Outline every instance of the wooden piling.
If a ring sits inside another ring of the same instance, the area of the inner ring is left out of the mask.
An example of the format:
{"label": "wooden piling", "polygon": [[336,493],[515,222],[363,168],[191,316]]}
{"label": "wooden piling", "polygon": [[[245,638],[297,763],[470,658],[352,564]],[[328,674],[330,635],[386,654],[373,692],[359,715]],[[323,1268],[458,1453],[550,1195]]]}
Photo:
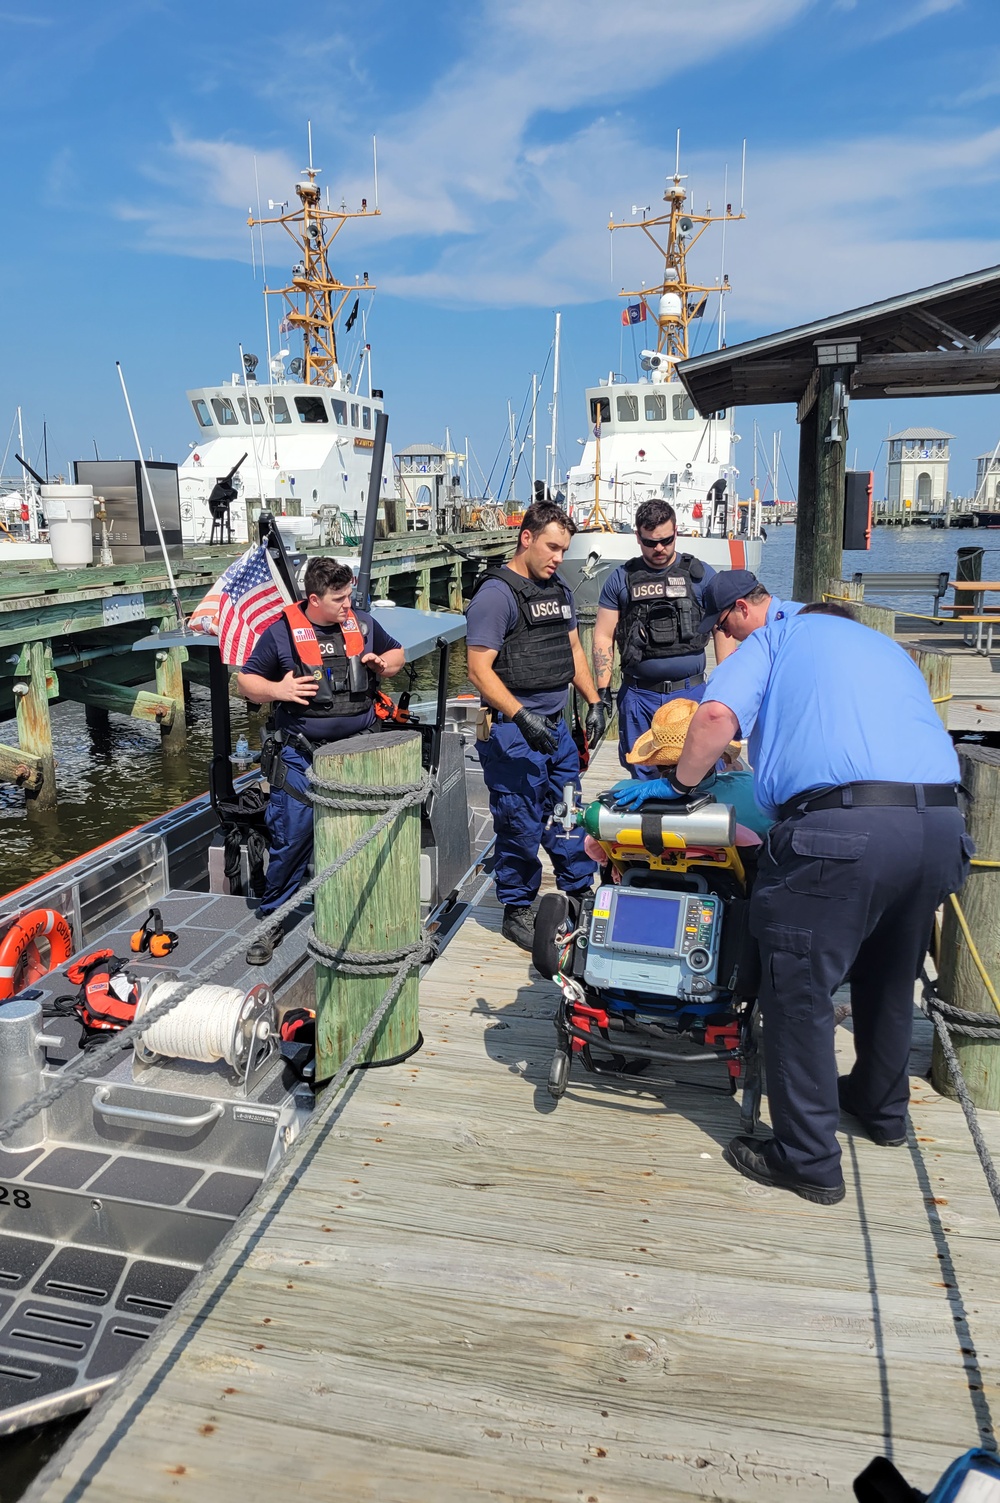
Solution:
{"label": "wooden piling", "polygon": [[465,603],[463,590],[462,565],[460,560],[454,560],[449,567],[449,609],[458,613],[463,612]]}
{"label": "wooden piling", "polygon": [[[964,745],[959,748],[961,779],[970,796],[967,822],[969,833],[975,842],[977,859],[1000,862],[1000,749]],[[995,1019],[998,1014],[979,973],[951,901],[944,904],[939,963],[939,989],[944,1000],[957,1007]],[[982,963],[995,991],[1000,992],[1000,872],[974,869],[958,898]],[[1000,1111],[1000,1040],[966,1038],[957,1033],[951,1038],[972,1099],[978,1108]],[[935,1036],[932,1064],[932,1084],[943,1096],[955,1097],[941,1047]]]}
{"label": "wooden piling", "polygon": [[816,396],[800,423],[799,490],[793,594],[796,599],[806,602],[819,600],[828,580],[839,578],[842,571],[845,465],[847,434],[846,408],[835,413],[835,385],[839,382],[843,391],[849,383],[849,372],[845,367],[822,366],[816,370]]}
{"label": "wooden piling", "polygon": [[927,651],[914,646],[907,646],[905,650],[920,670],[926,682],[936,708],[946,728],[948,724],[948,706],[952,697],[951,682],[952,657]]}
{"label": "wooden piling", "polygon": [[28,810],[47,810],[55,807],[57,803],[49,699],[51,649],[48,643],[40,640],[28,642],[22,650],[17,669],[15,687],[18,740],[21,751],[38,760],[42,778],[35,788],[28,788]]}
{"label": "wooden piling", "polygon": [[828,569],[820,575],[814,567],[816,516],[816,456],[817,408],[814,400],[807,412],[800,418],[797,499],[797,516],[793,587],[793,598],[805,603],[820,598],[823,580],[840,574],[840,567]]}
{"label": "wooden piling", "polygon": [[[418,943],[420,936],[419,860],[420,852],[420,810],[415,804],[401,813],[337,877],[321,886],[315,897],[315,930],[321,943],[353,952],[374,953],[397,951]],[[361,976],[344,974],[327,964],[316,964],[317,1053],[316,1079],[325,1081],[335,1074],[388,988],[395,965]],[[317,749],[313,764],[320,779],[351,786],[363,800],[365,788],[416,784],[422,775],[420,736],[413,730],[395,730],[374,735],[361,735]],[[414,970],[376,1033],[365,1059],[378,1060],[395,1057],[416,1045],[419,1030],[418,979]],[[331,863],[379,818],[381,806],[370,812],[329,809],[316,805],[314,848],[317,871]]]}
{"label": "wooden piling", "polygon": [[164,719],[160,721],[162,751],[168,755],[176,755],[186,750],[187,732],[184,711],[184,689],[182,665],[188,658],[187,648],[173,647],[156,652],[156,687],[158,695],[175,703],[175,710],[169,722]]}

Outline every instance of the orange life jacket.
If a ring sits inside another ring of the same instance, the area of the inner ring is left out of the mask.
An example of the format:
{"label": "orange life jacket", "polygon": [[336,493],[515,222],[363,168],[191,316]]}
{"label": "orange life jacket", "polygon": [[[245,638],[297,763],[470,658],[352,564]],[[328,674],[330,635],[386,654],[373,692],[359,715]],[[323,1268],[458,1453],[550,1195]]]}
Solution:
{"label": "orange life jacket", "polygon": [[[283,614],[287,622],[294,650],[304,666],[319,680],[325,669],[325,664],[314,627],[299,604],[294,602],[284,608]],[[397,705],[389,696],[372,686],[371,700],[377,719],[406,724],[410,718],[408,708]],[[353,610],[349,610],[340,626],[348,659],[362,656],[366,650],[366,642]],[[318,705],[313,700],[313,714],[339,713],[327,709],[322,702]],[[359,713],[356,706],[345,713]]]}
{"label": "orange life jacket", "polygon": [[[67,979],[80,988],[74,1008],[87,1034],[121,1030],[133,1021],[139,997],[138,987],[126,976],[115,990],[112,985],[113,979],[123,970],[126,963],[118,959],[110,949],[101,949],[83,956],[66,970]],[[126,992],[124,999],[117,994],[118,990]]]}

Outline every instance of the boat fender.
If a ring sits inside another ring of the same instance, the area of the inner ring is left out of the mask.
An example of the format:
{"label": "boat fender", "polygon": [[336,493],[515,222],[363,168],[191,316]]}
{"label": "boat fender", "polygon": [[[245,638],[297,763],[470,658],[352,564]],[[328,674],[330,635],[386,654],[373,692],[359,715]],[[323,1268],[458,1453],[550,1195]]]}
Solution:
{"label": "boat fender", "polygon": [[101,949],[83,956],[67,969],[65,976],[80,989],[75,999],[57,999],[57,1001],[70,1000],[84,1028],[83,1048],[93,1043],[104,1033],[121,1030],[133,1022],[139,999],[139,988],[124,969],[127,962],[115,956],[111,949]]}
{"label": "boat fender", "polygon": [[179,936],[176,932],[164,928],[159,908],[152,907],[142,927],[131,935],[130,946],[133,953],[148,953],[154,958],[163,958],[170,954],[179,944]]}
{"label": "boat fender", "polygon": [[[8,999],[24,986],[30,985],[51,970],[63,965],[69,958],[74,948],[71,930],[65,918],[53,909],[35,909],[15,919],[0,943],[0,1000]],[[50,950],[48,964],[44,962],[35,941],[40,937],[47,939]]]}

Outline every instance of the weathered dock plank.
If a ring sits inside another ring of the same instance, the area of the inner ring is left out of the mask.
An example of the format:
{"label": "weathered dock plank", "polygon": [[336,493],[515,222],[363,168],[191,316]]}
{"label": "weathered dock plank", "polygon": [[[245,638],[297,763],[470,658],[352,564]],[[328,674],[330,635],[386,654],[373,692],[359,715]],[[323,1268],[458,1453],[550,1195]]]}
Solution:
{"label": "weathered dock plank", "polygon": [[[423,1050],[399,1068],[358,1077],[173,1321],[28,1496],[31,1502],[187,1499],[194,1503],[253,1503],[278,1497],[448,1503],[479,1497],[566,1503],[661,1499],[775,1500],[850,1496],[850,1479],[878,1452],[891,1454],[916,1485],[927,1488],[957,1451],[991,1436],[1000,1367],[1000,1290],[995,1273],[1000,1227],[958,1109],[925,1082],[930,1040],[920,1025],[913,1059],[912,1141],[896,1152],[845,1136],[846,1202],[830,1210],[746,1182],[724,1165],[720,1149],[739,1126],[718,1065],[692,1065],[652,1079],[629,1089],[575,1077],[557,1107],[545,1092],[554,991],[499,934],[500,910],[485,901],[421,983]],[[841,1053],[851,1054],[850,1021],[838,1030]],[[986,1119],[986,1133],[1000,1149],[1000,1121]]]}

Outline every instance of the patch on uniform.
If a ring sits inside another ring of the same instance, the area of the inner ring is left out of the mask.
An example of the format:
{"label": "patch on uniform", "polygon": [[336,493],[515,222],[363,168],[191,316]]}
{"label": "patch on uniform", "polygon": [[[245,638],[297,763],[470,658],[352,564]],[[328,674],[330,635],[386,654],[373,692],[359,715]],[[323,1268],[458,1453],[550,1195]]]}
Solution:
{"label": "patch on uniform", "polygon": [[540,622],[568,617],[571,612],[568,604],[553,599],[531,601],[528,606],[529,614],[533,622]]}
{"label": "patch on uniform", "polygon": [[293,639],[297,642],[310,641],[314,633],[306,628],[296,626],[293,630]]}

